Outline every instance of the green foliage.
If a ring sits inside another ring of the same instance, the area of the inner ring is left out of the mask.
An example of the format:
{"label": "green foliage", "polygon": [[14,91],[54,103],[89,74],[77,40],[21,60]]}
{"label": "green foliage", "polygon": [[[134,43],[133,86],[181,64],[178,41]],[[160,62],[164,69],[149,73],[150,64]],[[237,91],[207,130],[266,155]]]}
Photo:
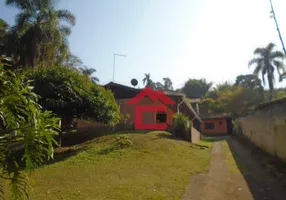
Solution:
{"label": "green foliage", "polygon": [[277,99],[282,98],[286,98],[286,88],[280,88],[275,91],[276,93],[276,95],[275,95]]}
{"label": "green foliage", "polygon": [[[278,88],[274,90],[273,95],[274,93],[274,97],[273,99],[285,98],[286,96],[286,88]],[[264,91],[265,99],[269,99],[269,97],[271,94],[272,93],[268,90],[266,90]]]}
{"label": "green foliage", "polygon": [[210,112],[218,113],[222,113],[224,112],[223,103],[218,100],[214,98],[204,98],[200,103],[200,113],[203,114],[212,113]]}
{"label": "green foliage", "polygon": [[189,79],[185,84],[183,88],[182,87],[182,92],[185,93],[188,98],[199,98],[204,97],[209,90],[212,86],[213,84],[212,82],[208,82],[204,79],[198,79],[200,80],[194,79]]}
{"label": "green foliage", "polygon": [[[35,182],[40,184],[36,184],[31,195],[31,200],[47,200],[62,199],[66,200],[93,199],[107,200],[111,199],[132,200],[146,199],[159,200],[159,199],[170,200],[182,199],[186,186],[189,182],[190,174],[198,174],[207,172],[210,164],[210,148],[201,149],[188,142],[172,139],[169,133],[161,131],[140,133],[136,133],[130,132],[125,136],[134,144],[127,148],[115,149],[114,142],[119,135],[111,135],[101,137],[87,143],[82,144],[63,149],[57,156],[62,157],[70,156],[69,158],[57,163],[36,170],[35,175]],[[205,142],[197,145],[210,146],[211,142]],[[93,131],[92,136],[97,134]]]}
{"label": "green foliage", "polygon": [[248,75],[243,75],[237,76],[235,84],[235,86],[242,86],[246,88],[253,89],[258,89],[263,90],[262,84],[260,79],[255,75],[251,74],[246,74]]}
{"label": "green foliage", "polygon": [[[50,111],[41,111],[41,106],[37,103],[38,97],[35,93],[32,92],[32,88],[29,85],[29,81],[25,81],[21,75],[17,75],[10,71],[4,69],[2,65],[0,65],[0,179],[9,181],[13,199],[24,199],[27,194],[26,194],[28,177],[25,172],[30,171],[38,167],[43,163],[45,159],[50,159],[53,155],[53,145],[56,143],[51,134],[59,130],[59,119],[54,117]],[[4,194],[3,185],[0,184],[0,194]],[[26,170],[22,171],[22,166]]]}
{"label": "green foliage", "polygon": [[233,85],[234,84],[232,84],[229,82],[225,81],[225,82],[217,84],[216,88],[215,89],[215,90],[220,91],[224,91],[231,90]]}
{"label": "green foliage", "polygon": [[14,59],[18,67],[23,66],[31,67],[52,65],[58,63],[62,63],[65,58],[70,54],[68,46],[68,37],[71,33],[71,26],[75,25],[75,18],[68,10],[56,10],[55,6],[57,1],[51,0],[40,1],[36,0],[23,1],[17,0],[7,0],[5,5],[17,7],[20,10],[15,19],[15,25],[10,28],[9,35],[5,47],[5,54]]}
{"label": "green foliage", "polygon": [[131,140],[129,139],[128,135],[119,135],[121,136],[117,136],[115,141],[116,145],[116,148],[120,148],[119,149],[128,147],[132,145],[133,144]]}
{"label": "green foliage", "polygon": [[233,129],[233,133],[237,135],[242,134],[242,130],[239,122],[239,119],[235,118],[237,119],[233,119],[232,122]]}
{"label": "green foliage", "polygon": [[263,92],[259,89],[252,89],[240,86],[233,86],[233,87],[225,89],[226,90],[216,90],[216,97],[214,98],[205,98],[201,103],[201,105],[205,106],[208,108],[208,112],[225,113],[230,113],[234,116],[235,116],[247,113],[249,109],[250,109],[255,105],[260,103],[264,101],[264,99]]}
{"label": "green foliage", "polygon": [[0,18],[0,56],[5,54],[5,52],[4,47],[7,40],[8,33],[9,27],[8,23],[4,21],[4,20]]}
{"label": "green foliage", "polygon": [[175,128],[174,127],[175,136],[183,139],[188,140],[190,137],[190,130],[191,126],[192,126],[188,117],[181,113],[176,113],[173,117],[173,124]]}
{"label": "green foliage", "polygon": [[164,90],[164,85],[160,82],[156,82],[155,84],[155,88],[158,90]]}
{"label": "green foliage", "polygon": [[224,91],[231,90],[233,86],[232,84],[226,81],[227,82],[220,83],[216,85],[216,87],[211,90],[208,91],[205,96],[206,98],[210,98],[217,99],[219,97],[219,93]]}
{"label": "green foliage", "polygon": [[89,76],[91,80],[95,83],[98,83],[99,81],[100,80],[96,77],[92,75],[96,72],[96,69],[92,68],[88,68],[87,66],[82,66],[84,67],[79,67],[80,71],[85,75]]}
{"label": "green foliage", "polygon": [[33,70],[28,70],[27,77],[33,81],[34,91],[41,96],[40,103],[44,108],[52,111],[62,118],[63,124],[67,124],[68,127],[72,120],[73,119],[79,119],[94,120],[105,124],[112,125],[116,124],[119,120],[119,108],[115,101],[114,97],[111,91],[107,90],[102,87],[95,84],[91,81],[89,77],[81,73],[75,69],[69,69],[65,67],[57,66],[58,67],[40,68]]}
{"label": "green foliage", "polygon": [[161,90],[165,91],[169,90],[173,90],[173,84],[170,78],[166,77],[161,80],[163,80],[163,84],[160,82],[158,82],[154,83],[155,89],[157,90]]}
{"label": "green foliage", "polygon": [[125,127],[126,128],[129,121],[131,117],[130,114],[121,114],[120,117],[121,121],[124,123]]}
{"label": "green foliage", "polygon": [[145,87],[149,87],[153,89],[156,89],[156,85],[152,80],[150,76],[151,76],[150,73],[147,73],[142,81],[145,86]]}

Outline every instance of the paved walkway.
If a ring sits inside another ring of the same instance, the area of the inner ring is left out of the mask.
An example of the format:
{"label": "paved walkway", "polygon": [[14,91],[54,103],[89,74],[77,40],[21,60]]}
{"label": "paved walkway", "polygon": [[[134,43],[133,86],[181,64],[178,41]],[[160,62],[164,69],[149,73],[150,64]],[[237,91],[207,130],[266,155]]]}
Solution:
{"label": "paved walkway", "polygon": [[220,141],[215,142],[212,149],[212,155],[210,168],[208,174],[203,174],[193,175],[191,178],[190,183],[187,187],[183,200],[256,200],[286,200],[286,188],[281,185],[278,180],[258,163],[252,155],[251,150],[242,145],[238,142],[229,138],[227,141],[239,158],[239,162],[243,162],[243,164],[247,170],[243,173],[234,173],[230,168],[226,162],[224,150]]}

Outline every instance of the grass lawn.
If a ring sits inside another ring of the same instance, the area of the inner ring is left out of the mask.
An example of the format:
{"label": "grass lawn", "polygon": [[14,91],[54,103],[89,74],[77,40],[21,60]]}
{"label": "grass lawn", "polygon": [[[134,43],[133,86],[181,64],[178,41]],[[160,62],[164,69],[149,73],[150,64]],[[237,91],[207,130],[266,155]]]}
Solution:
{"label": "grass lawn", "polygon": [[31,200],[66,199],[70,200],[77,199],[119,199],[126,200],[133,199],[137,200],[144,199],[181,199],[183,195],[190,178],[191,174],[200,173],[208,170],[210,159],[210,149],[212,141],[208,140],[202,141],[199,144],[195,145],[188,142],[171,139],[169,133],[163,132],[151,132],[143,134],[126,134],[103,136],[82,144],[60,149],[58,149],[57,162],[50,164],[36,170],[32,177],[34,181],[33,185],[33,189],[30,193]]}

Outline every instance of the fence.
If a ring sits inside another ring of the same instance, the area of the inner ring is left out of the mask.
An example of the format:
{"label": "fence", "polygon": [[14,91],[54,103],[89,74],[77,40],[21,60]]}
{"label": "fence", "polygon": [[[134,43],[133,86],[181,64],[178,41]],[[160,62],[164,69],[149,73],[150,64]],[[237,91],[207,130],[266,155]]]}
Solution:
{"label": "fence", "polygon": [[240,118],[239,123],[242,130],[242,134],[254,144],[259,147],[266,152],[270,154],[278,157],[281,159],[286,161],[286,143],[285,145],[286,139],[286,98],[284,98],[261,104],[250,114],[246,117]]}

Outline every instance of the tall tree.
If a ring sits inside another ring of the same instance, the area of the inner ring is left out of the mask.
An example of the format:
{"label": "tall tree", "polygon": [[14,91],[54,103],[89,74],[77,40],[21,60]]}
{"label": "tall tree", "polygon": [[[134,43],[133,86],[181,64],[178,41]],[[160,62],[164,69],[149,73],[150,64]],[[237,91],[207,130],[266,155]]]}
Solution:
{"label": "tall tree", "polygon": [[251,89],[261,89],[259,90],[263,89],[263,87],[260,79],[255,75],[251,74],[246,74],[248,75],[243,75],[237,76],[236,81],[234,85],[237,86],[241,86]]}
{"label": "tall tree", "polygon": [[181,91],[185,93],[187,97],[192,98],[200,98],[206,95],[206,94],[212,86],[214,84],[211,82],[207,82],[206,79],[189,79],[185,84],[182,89],[183,90]]}
{"label": "tall tree", "polygon": [[79,68],[80,70],[83,74],[88,76],[94,83],[98,83],[99,81],[100,80],[96,77],[92,75],[96,72],[96,69],[92,68],[88,68],[87,66],[84,66]]}
{"label": "tall tree", "polygon": [[40,1],[36,0],[6,0],[6,5],[13,6],[20,9],[20,13],[16,17],[16,21],[15,26],[12,27],[10,35],[9,45],[11,45],[15,48],[9,53],[17,59],[20,66],[30,66],[34,67],[38,65],[45,65],[43,66],[51,65],[62,62],[69,52],[67,38],[71,32],[70,26],[75,25],[75,17],[67,10],[55,10],[56,0],[44,0]]}
{"label": "tall tree", "polygon": [[145,74],[145,78],[142,80],[144,85],[146,86],[144,87],[151,87],[149,88],[155,89],[156,87],[155,83],[151,80],[150,75],[150,73],[146,73],[148,74]]}
{"label": "tall tree", "polygon": [[156,82],[155,85],[156,89],[159,90],[164,90],[164,85],[160,82]]}
{"label": "tall tree", "polygon": [[281,71],[284,71],[284,67],[283,62],[284,55],[283,52],[279,51],[275,51],[274,46],[275,48],[275,44],[271,43],[264,48],[259,48],[255,49],[254,54],[256,57],[249,61],[249,62],[248,66],[255,65],[255,69],[253,73],[253,74],[257,76],[260,74],[262,75],[263,84],[265,84],[265,80],[264,76],[267,75],[268,83],[271,94],[269,98],[270,101],[273,97],[274,85],[274,74],[275,68],[280,77],[281,75]]}
{"label": "tall tree", "polygon": [[164,82],[163,86],[163,90],[173,90],[173,84],[170,78],[166,77],[164,79],[163,77],[163,82]]}

